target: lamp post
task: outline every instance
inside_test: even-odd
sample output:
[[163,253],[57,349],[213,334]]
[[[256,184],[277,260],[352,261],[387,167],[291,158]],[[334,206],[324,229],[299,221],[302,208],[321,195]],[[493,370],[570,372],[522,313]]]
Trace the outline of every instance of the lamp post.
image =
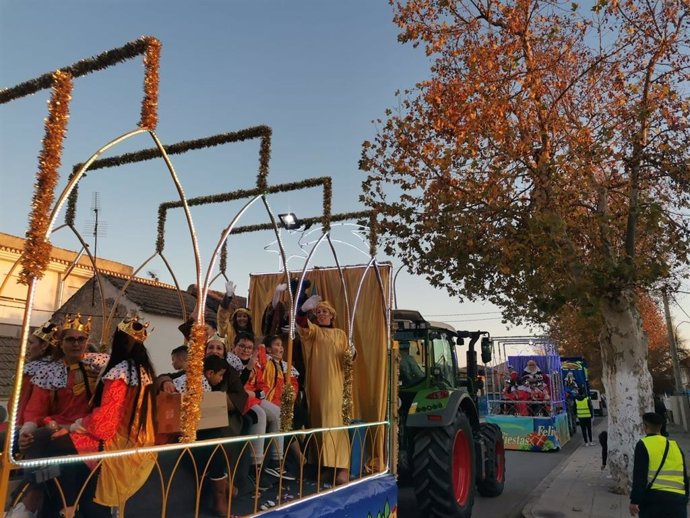
[[674,337],[677,345],[678,341],[678,328],[683,324],[690,323],[689,319],[685,321],[682,321],[675,326],[674,331]]
[[675,332],[680,324],[674,329],[672,323],[668,300],[667,292],[665,290],[661,293],[664,306],[667,327],[668,337],[670,348],[674,375],[675,393],[676,396],[684,396],[680,399],[682,423],[687,432],[690,428],[690,405],[687,396],[687,392],[683,387],[675,337]]

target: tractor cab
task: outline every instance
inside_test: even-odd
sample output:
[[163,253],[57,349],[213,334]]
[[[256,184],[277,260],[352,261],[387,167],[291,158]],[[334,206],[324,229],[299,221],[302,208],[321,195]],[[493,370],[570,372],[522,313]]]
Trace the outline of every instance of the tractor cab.
[[455,352],[456,331],[449,324],[426,321],[419,312],[407,310],[394,310],[393,316],[396,327],[394,338],[398,343],[400,355],[399,378],[399,386],[402,391],[415,391],[426,388],[436,387],[441,389],[456,388],[460,385],[457,378],[457,358]]

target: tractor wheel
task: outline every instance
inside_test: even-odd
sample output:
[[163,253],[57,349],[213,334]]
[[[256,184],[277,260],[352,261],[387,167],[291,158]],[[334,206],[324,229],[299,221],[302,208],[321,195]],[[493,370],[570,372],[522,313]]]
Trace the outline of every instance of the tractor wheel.
[[501,495],[504,488],[506,468],[505,467],[505,452],[502,432],[496,424],[483,423],[480,427],[480,433],[486,446],[487,457],[485,460],[485,479],[477,483],[477,488],[480,495],[486,497],[493,497]]
[[475,482],[475,450],[473,442],[473,432],[466,414],[458,413],[454,421],[445,427],[422,429],[416,436],[413,461],[413,475],[418,507],[427,518],[470,518],[473,506]]

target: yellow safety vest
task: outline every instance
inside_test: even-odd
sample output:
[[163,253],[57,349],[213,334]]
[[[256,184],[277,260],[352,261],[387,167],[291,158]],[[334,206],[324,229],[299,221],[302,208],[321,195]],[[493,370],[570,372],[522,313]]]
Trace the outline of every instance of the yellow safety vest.
[[[669,450],[666,459],[658,475],[650,489],[675,493],[685,495],[685,483],[684,478],[685,474],[682,454],[676,442],[676,441],[669,440]],[[647,479],[649,484],[659,468],[666,446],[667,439],[660,435],[651,435],[643,438],[642,441],[648,453],[649,458],[648,473]]]
[[592,418],[592,415],[589,408],[589,400],[588,396],[587,398],[581,400],[576,398],[576,402],[577,416],[579,418]]

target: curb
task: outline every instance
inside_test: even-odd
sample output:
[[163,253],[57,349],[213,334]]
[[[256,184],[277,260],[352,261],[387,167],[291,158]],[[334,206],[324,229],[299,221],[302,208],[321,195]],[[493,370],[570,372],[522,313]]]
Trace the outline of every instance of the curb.
[[[572,456],[578,451],[579,447],[577,447],[569,454],[547,474],[539,485],[531,492],[527,498],[527,502],[523,508],[521,516],[524,518],[540,518],[540,516],[534,514],[534,508],[537,504],[545,491],[567,466],[570,461]],[[595,432],[600,432],[602,428],[606,428],[608,421],[606,416],[601,417],[602,421],[592,428],[592,438],[594,438]],[[576,435],[580,432],[578,428]]]

